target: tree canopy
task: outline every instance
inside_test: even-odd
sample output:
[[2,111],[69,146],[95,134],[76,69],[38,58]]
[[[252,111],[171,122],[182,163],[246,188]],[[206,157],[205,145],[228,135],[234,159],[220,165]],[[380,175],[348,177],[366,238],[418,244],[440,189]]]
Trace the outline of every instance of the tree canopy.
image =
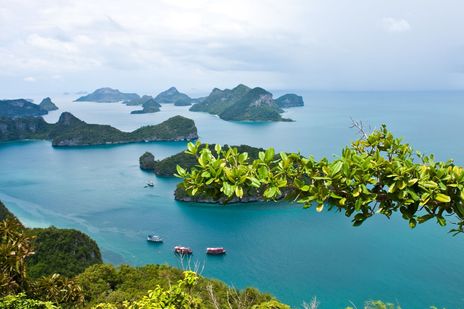
[[200,148],[200,142],[189,143],[187,153],[196,157],[198,164],[189,170],[177,165],[177,176],[183,179],[182,185],[188,194],[194,196],[199,193],[218,198],[231,199],[235,197],[242,198],[246,192],[254,191],[267,200],[285,199],[301,203],[306,207],[315,206],[318,212],[334,209],[352,218],[353,225],[358,226],[375,214],[381,214],[389,218],[396,212],[400,212],[411,228],[432,219],[444,227],[449,221],[455,225],[451,232],[455,233],[464,232],[464,171],[451,160],[444,162],[435,160],[434,155],[426,155],[414,151],[410,145],[395,136],[383,125],[369,134],[361,130],[362,137],[343,149],[341,155],[332,160],[325,158],[318,160],[311,156],[307,157],[297,153],[275,153],[273,148],[260,152],[258,159],[250,160],[246,152],[239,152],[235,147],[225,150],[217,144],[212,151],[209,147]]

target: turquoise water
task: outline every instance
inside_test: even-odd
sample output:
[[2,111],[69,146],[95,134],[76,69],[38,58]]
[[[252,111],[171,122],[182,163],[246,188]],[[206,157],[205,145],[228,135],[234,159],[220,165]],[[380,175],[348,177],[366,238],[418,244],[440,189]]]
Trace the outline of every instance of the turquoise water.
[[[348,218],[336,213],[317,213],[313,210],[303,210],[300,206],[281,203],[217,206],[174,202],[173,193],[177,179],[159,178],[138,169],[138,157],[145,151],[150,151],[160,159],[185,149],[185,142],[148,143],[63,149],[52,148],[47,141],[25,141],[0,144],[0,199],[29,226],[55,226],[76,228],[86,232],[98,242],[106,261],[139,265],[150,263],[167,263],[180,267],[182,263],[171,254],[173,245],[189,245],[194,251],[191,267],[199,266],[205,276],[218,278],[237,287],[255,286],[296,307],[316,295],[323,308],[340,308],[354,302],[359,309],[365,299],[382,299],[399,303],[405,308],[426,308],[432,304],[454,308],[464,308],[464,270],[461,266],[464,255],[464,236],[452,237],[443,229],[432,223],[420,226],[411,231],[399,217],[388,220],[382,217],[374,218],[358,228],[353,228]],[[212,115],[188,112],[188,108],[165,105],[159,114],[129,115],[134,108],[119,104],[73,103],[71,97],[52,98],[62,110],[48,114],[47,121],[56,121],[61,111],[68,110],[87,122],[110,124],[124,130],[133,130],[141,125],[158,123],[178,113],[195,119],[202,141],[212,143],[247,144],[264,147],[275,146],[278,150],[299,151],[319,157],[336,155],[344,145],[356,138],[356,131],[349,129],[351,118],[364,121],[374,128],[385,122],[392,131],[424,152],[433,152],[441,159],[453,158],[463,165],[464,145],[463,139],[464,93],[308,93],[304,95],[306,107],[289,109],[285,116],[297,120],[292,123],[233,123],[223,121]],[[207,246],[225,246],[229,253],[222,257],[206,257],[203,253]],[[145,237],[152,231],[164,236],[165,243],[160,245],[146,244]],[[154,188],[143,188],[149,178],[155,182]]]

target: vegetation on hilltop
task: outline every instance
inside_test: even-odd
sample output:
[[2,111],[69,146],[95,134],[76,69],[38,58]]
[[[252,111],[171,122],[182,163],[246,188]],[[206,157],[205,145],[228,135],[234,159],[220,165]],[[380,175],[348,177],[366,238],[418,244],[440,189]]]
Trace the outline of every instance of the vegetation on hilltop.
[[[38,105],[28,101],[24,99],[15,99],[13,100],[0,100],[0,117],[7,117],[11,118],[20,117],[33,117],[45,115],[49,112],[47,110],[43,109]],[[0,132],[3,130],[0,126]]]
[[89,145],[112,144],[135,142],[152,141],[192,140],[197,138],[197,130],[193,120],[180,116],[175,116],[159,124],[155,125],[142,127],[132,132],[124,132],[108,125],[87,124],[69,113],[65,112],[60,117],[59,121],[55,124],[48,124],[41,118],[19,118],[15,119],[7,118],[0,118],[0,141],[5,141],[23,139],[46,139],[51,140],[53,146],[70,146]]
[[59,229],[55,227],[47,228],[36,228],[28,230],[33,237],[32,245],[35,249],[35,254],[31,256],[27,259],[27,263],[30,277],[37,278],[58,273],[66,277],[72,277],[82,272],[89,266],[96,264],[102,263],[102,259],[100,251],[95,241],[85,234],[79,231],[71,229]]
[[173,104],[177,106],[187,106],[192,104],[192,99],[187,95],[178,91],[175,87],[172,87],[167,90],[160,93],[154,98],[155,102],[161,104]]
[[292,94],[287,94],[275,100],[272,98],[272,94],[262,88],[258,87],[252,89],[240,83],[236,88],[221,90],[216,88],[205,98],[200,102],[192,106],[189,110],[194,111],[207,112],[211,114],[218,115],[221,119],[233,121],[291,121],[288,119],[282,118],[280,114],[284,111],[280,107],[290,107],[303,105],[302,97]]
[[139,114],[152,113],[159,112],[160,110],[161,105],[158,103],[153,100],[155,99],[148,99],[150,100],[146,100],[142,105],[142,110],[136,110],[131,112],[131,114]]

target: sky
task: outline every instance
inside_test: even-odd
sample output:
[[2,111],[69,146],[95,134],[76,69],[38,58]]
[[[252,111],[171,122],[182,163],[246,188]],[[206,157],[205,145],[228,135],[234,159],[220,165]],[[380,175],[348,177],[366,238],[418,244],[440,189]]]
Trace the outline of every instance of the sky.
[[173,86],[188,93],[207,93],[213,88],[231,88],[240,83],[269,89],[331,91],[359,91],[464,90],[464,2],[460,0],[350,0],[232,0],[133,0],[129,1],[107,0],[0,0],[0,97],[19,96],[33,93],[90,91],[106,85],[123,91],[152,94]]

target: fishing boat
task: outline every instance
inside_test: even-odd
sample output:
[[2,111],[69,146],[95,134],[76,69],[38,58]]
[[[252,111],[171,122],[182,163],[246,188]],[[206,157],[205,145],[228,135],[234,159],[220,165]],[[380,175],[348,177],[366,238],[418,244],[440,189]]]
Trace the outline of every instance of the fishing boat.
[[208,248],[206,249],[206,253],[209,255],[222,255],[226,253],[226,250],[222,247],[211,247],[213,248]]
[[157,243],[162,243],[163,241],[163,240],[160,236],[156,235],[148,235],[147,237],[147,241]]
[[191,248],[187,247],[179,246],[175,246],[174,248],[174,252],[177,254],[185,255],[189,255],[193,253]]

